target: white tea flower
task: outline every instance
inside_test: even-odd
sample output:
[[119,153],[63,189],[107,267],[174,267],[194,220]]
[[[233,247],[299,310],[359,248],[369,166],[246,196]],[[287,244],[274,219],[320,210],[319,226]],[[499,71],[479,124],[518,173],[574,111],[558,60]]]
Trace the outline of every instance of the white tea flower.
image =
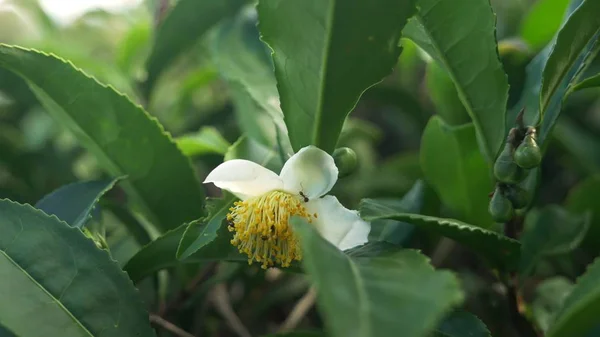
[[338,176],[338,170],[332,157],[324,151],[314,146],[309,146],[300,150],[285,163],[279,175],[253,162],[245,160],[233,160],[222,163],[209,174],[203,183],[213,183],[218,187],[231,192],[241,199],[234,204],[227,216],[230,231],[235,232],[231,243],[239,248],[240,252],[248,255],[249,263],[256,261],[261,263],[263,268],[277,265],[287,268],[293,260],[301,260],[302,254],[296,237],[289,222],[291,216],[300,216],[305,218],[309,224],[313,225],[323,237],[343,251],[367,242],[370,224],[360,218],[357,211],[347,209],[333,196],[324,196],[334,186]]

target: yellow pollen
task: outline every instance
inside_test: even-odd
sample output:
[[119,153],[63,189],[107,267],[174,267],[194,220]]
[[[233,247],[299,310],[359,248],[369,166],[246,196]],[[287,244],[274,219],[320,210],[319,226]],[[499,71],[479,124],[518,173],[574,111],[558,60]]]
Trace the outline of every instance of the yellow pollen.
[[316,214],[309,214],[304,206],[302,197],[279,191],[273,191],[263,195],[245,200],[235,202],[226,218],[229,223],[229,230],[235,233],[231,242],[242,253],[247,255],[249,264],[256,261],[261,263],[261,267],[265,269],[277,265],[284,267],[289,267],[292,261],[303,259],[296,235],[293,232],[289,222],[290,217],[295,215],[305,217],[311,224],[313,216],[316,219]]

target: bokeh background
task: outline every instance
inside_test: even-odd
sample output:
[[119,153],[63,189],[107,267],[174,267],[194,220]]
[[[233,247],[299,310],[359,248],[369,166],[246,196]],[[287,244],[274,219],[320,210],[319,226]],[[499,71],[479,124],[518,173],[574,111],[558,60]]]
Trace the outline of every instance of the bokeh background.
[[[207,141],[184,148],[201,178],[225,158],[229,147],[245,134],[250,146],[265,147],[264,134],[255,130],[273,130],[273,121],[268,118],[255,118],[256,125],[249,125],[240,116],[252,109],[222,70],[222,62],[233,62],[243,71],[263,71],[267,53],[259,40],[255,25],[256,15],[250,5],[206,31],[186,31],[192,43],[167,65],[157,78],[152,89],[148,89],[147,61],[153,47],[156,31],[177,1],[137,0],[0,0],[0,42],[32,48],[55,54],[68,60],[103,83],[109,84],[141,105],[178,139],[199,137]],[[470,121],[447,74],[409,41],[404,41],[404,50],[392,75],[365,93],[346,124],[338,145],[353,148],[359,160],[358,169],[338,183],[333,192],[348,208],[356,208],[361,199],[367,197],[401,198],[416,185],[428,195],[420,213],[466,220],[466,215],[444,204],[423,179],[419,158],[420,140],[425,126],[431,115],[440,115],[448,124],[458,126]],[[187,266],[161,273],[162,282],[148,280],[139,285],[143,296],[151,311],[160,312],[197,279],[198,271],[209,271],[201,286],[195,287],[176,308],[168,308],[167,317],[194,334],[205,336],[243,336],[210,300],[223,294],[213,286],[227,287],[228,299],[243,324],[253,334],[273,331],[285,318],[298,299],[308,290],[309,285],[302,275],[259,270],[256,266],[222,263]],[[13,75],[0,68],[0,197],[31,204],[58,187],[76,181],[99,178],[104,175],[92,156],[83,150],[72,136],[46,113],[24,83]],[[573,190],[600,172],[600,102],[597,89],[577,92],[567,101],[561,118],[554,131],[542,169],[540,190],[535,198],[535,205],[564,204],[574,210],[586,208],[581,200],[572,201]],[[510,106],[516,103],[525,83],[526,64],[552,39],[570,2],[563,0],[491,0],[497,15],[497,32],[500,56],[511,83]],[[434,265],[458,271],[468,295],[467,308],[483,319],[496,336],[511,336],[505,325],[506,306],[501,287],[471,253],[451,243],[440,244],[440,238],[429,233],[421,232],[406,224],[397,234],[403,245],[420,249],[431,257]],[[533,285],[550,275],[559,279],[545,294],[525,291],[526,300],[540,302],[537,315],[551,315],[545,306],[557,293],[566,292],[573,280],[598,251],[595,239],[599,233],[590,231],[581,249],[544,261],[532,281]],[[118,214],[108,208],[100,208],[101,220],[112,255],[120,263],[125,263],[141,246],[126,224],[129,214]],[[319,327],[323,324],[313,308],[298,324],[303,328]],[[229,28],[242,26],[243,35],[222,39]],[[596,59],[590,68],[590,73],[599,73],[600,63]],[[219,191],[208,190],[208,195],[217,196]],[[371,234],[374,238],[380,234],[375,230]]]

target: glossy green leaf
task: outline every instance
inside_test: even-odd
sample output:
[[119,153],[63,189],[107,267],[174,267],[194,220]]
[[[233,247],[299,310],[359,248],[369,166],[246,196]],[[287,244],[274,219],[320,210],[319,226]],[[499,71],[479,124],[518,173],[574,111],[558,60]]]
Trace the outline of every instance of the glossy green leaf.
[[55,215],[60,219],[64,221],[71,226],[80,228],[84,226],[99,200],[104,194],[113,188],[120,179],[107,179],[73,183],[62,187],[45,196],[35,204],[35,207],[50,215]]
[[600,87],[600,74],[596,75],[588,78],[576,84],[572,89],[574,91],[582,90],[584,89]]
[[563,307],[556,317],[556,321],[551,326],[546,336],[549,337],[563,337],[582,336],[598,325],[598,313],[600,310],[600,259],[596,259],[588,268],[586,272],[577,281],[575,286],[569,296],[565,299]]
[[554,205],[550,205],[536,212],[529,212],[526,219],[525,228],[521,237],[521,257],[519,269],[521,275],[525,276],[531,273],[537,262],[544,256],[567,253],[578,247],[587,232],[590,222],[590,218],[589,214],[579,215],[570,213],[559,206]]
[[434,58],[446,71],[455,84],[460,98],[472,120],[485,158],[490,162],[494,159],[504,140],[505,113],[508,96],[508,81],[498,57],[495,33],[495,17],[488,1],[472,0],[465,0],[458,2],[454,0],[419,0],[419,13],[410,20],[403,33],[405,37],[411,39]]
[[123,270],[127,272],[131,280],[136,283],[155,272],[160,270],[178,265],[179,263],[176,257],[176,251],[182,236],[189,224],[182,224],[182,225],[163,234],[143,247],[124,265]]
[[0,284],[0,320],[5,327],[19,336],[38,336],[42,330],[44,335],[69,337],[108,336],[155,336],[149,324],[148,314],[131,282],[104,250],[97,249],[94,243],[83,235],[79,229],[73,228],[53,216],[49,216],[27,205],[22,205],[6,200],[0,200],[0,274],[3,280]]
[[520,37],[532,47],[536,49],[540,49],[546,45],[553,37],[556,32],[560,27],[562,19],[569,4],[570,0],[540,0],[533,5],[521,23],[520,32]]
[[256,14],[254,9],[240,12],[236,17],[225,21],[219,25],[212,37],[212,57],[220,73],[229,83],[239,127],[248,136],[270,148],[278,142],[277,138],[285,143],[286,151],[291,152],[287,134],[287,130],[283,120],[283,114],[279,106],[279,96],[271,59],[266,45],[260,40],[258,30],[256,26]]
[[574,123],[574,121],[567,116],[563,116],[556,124],[553,132],[553,136],[560,144],[575,160],[570,161],[570,164],[583,167],[588,173],[596,173],[600,172],[600,138],[595,134]]
[[[402,199],[373,199],[371,205],[376,206],[379,214],[412,213],[419,213],[425,208],[425,204],[428,200],[428,188],[423,181],[418,180],[409,191],[404,195]],[[414,229],[412,224],[385,219],[378,219],[373,221],[369,237],[374,240],[387,242],[398,245],[408,238]]]
[[35,51],[0,44],[0,66],[16,73],[26,80],[38,98],[53,117],[72,131],[84,147],[94,154],[102,166],[113,176],[128,176],[122,185],[144,213],[164,229],[172,228],[180,224],[197,218],[202,215],[203,194],[187,158],[177,149],[176,145],[158,122],[124,96],[112,89],[99,83],[60,58]]
[[570,192],[566,201],[566,206],[569,211],[576,214],[589,213],[591,217],[588,233],[584,240],[583,245],[584,248],[594,254],[598,254],[600,251],[600,247],[597,246],[600,239],[600,210],[597,201],[600,200],[600,176],[593,176],[584,180],[575,186]]
[[491,334],[483,322],[473,314],[463,311],[459,311],[451,314],[446,318],[442,322],[435,331],[432,337],[463,337],[467,336],[472,337],[491,337]]
[[224,159],[225,161],[235,159],[246,159],[257,163],[277,173],[280,171],[283,165],[283,158],[274,150],[266,147],[260,143],[246,136],[243,136],[230,147],[225,155]]
[[398,249],[397,245],[392,244],[385,242],[377,242],[369,242],[363,245],[352,248],[344,251],[344,253],[350,257],[356,258],[360,258],[375,257],[388,253],[397,251]]
[[229,211],[229,209],[237,199],[233,194],[226,193],[222,199],[218,199],[212,200],[212,203],[207,203],[208,212],[208,216],[200,222],[194,222],[190,223],[180,242],[177,252],[177,257],[180,259],[185,259],[189,257],[217,238],[217,233],[222,226],[223,221]]
[[545,334],[553,322],[554,322],[556,314],[560,311],[567,296],[569,295],[573,288],[573,282],[566,278],[561,276],[557,276],[545,280],[538,285],[535,290],[535,297],[531,306],[532,314],[537,325]]
[[258,5],[259,27],[263,40],[268,43],[273,51],[273,59],[283,113],[293,148],[297,150],[312,143],[330,153],[334,150],[345,119],[364,91],[390,73],[400,54],[398,43],[402,29],[407,19],[414,14],[416,0],[391,2],[380,0],[365,1],[347,0],[314,0],[298,1],[276,0],[261,0]]
[[17,75],[8,70],[0,68],[0,91],[5,94],[14,101],[15,107],[16,110],[25,111],[29,109],[36,104],[36,98],[24,80]]
[[236,13],[246,2],[243,0],[225,0],[213,1],[179,0],[177,4],[170,12],[159,26],[155,34],[155,39],[153,47],[147,62],[146,67],[148,73],[146,81],[144,85],[145,96],[148,97],[155,83],[162,71],[172,64],[175,58],[189,48],[205,33],[212,27],[221,20]]
[[[209,261],[247,261],[247,257],[238,254],[237,249],[230,244],[231,236],[226,225],[218,227],[215,232],[205,230],[209,226],[213,226],[217,220],[220,226],[222,219],[208,216],[208,219],[203,219],[184,224],[164,234],[140,249],[122,268],[128,273],[130,278],[136,283],[160,270],[177,266],[186,263],[195,263]],[[190,241],[198,239],[209,232],[213,237],[211,241],[206,241],[203,246],[193,250],[189,249]],[[185,255],[178,259],[178,248]]]
[[387,205],[383,205],[371,199],[363,199],[360,206],[360,213],[362,218],[368,221],[380,219],[387,219],[405,222],[412,224],[416,226],[450,238],[488,259],[492,262],[502,266],[512,267],[518,262],[520,245],[519,242],[494,232],[456,220],[406,213],[391,213]]
[[177,145],[184,155],[191,157],[207,154],[219,154],[224,155],[231,145],[227,140],[226,141],[216,128],[212,127],[204,127],[194,134],[186,134],[176,139]]
[[600,35],[600,18],[597,14],[600,10],[600,2],[593,0],[585,0],[572,14],[568,20],[558,33],[555,43],[544,68],[542,76],[542,82],[540,94],[539,119],[542,124],[538,133],[538,140],[541,145],[552,129],[560,113],[562,102],[571,84],[582,72],[600,49],[598,42]]
[[446,71],[436,62],[428,62],[426,70],[426,83],[429,94],[438,114],[445,121],[450,125],[456,126],[468,123],[470,118],[459,97],[456,87]]
[[135,241],[141,246],[148,244],[151,240],[150,234],[148,232],[148,228],[142,224],[142,222],[130,208],[125,204],[121,204],[117,202],[108,202],[105,206],[120,222],[127,230],[132,236]]
[[3,327],[0,323],[0,336],[3,337],[18,337],[17,335],[4,326]]
[[[540,119],[539,115],[540,101],[540,96],[542,77],[542,73],[556,41],[556,35],[550,43],[534,57],[526,67],[526,77],[522,94],[518,103],[509,111],[507,111],[507,116],[506,133],[508,133],[509,129],[514,126],[515,120],[519,112],[523,109],[525,110],[524,119],[526,125],[535,125]],[[562,21],[563,26],[583,1],[584,0],[572,0]],[[551,112],[561,107],[553,105]]]
[[425,179],[436,191],[443,202],[460,215],[462,219],[484,228],[488,227],[494,222],[488,212],[489,194],[493,189],[493,182],[490,176],[490,168],[481,154],[477,145],[475,127],[471,124],[458,127],[453,127],[446,124],[441,118],[434,116],[430,120],[422,136],[420,158],[421,165]]
[[398,250],[378,257],[360,258],[349,257],[327,242],[310,226],[302,219],[297,217],[291,220],[295,231],[299,237],[303,251],[303,267],[317,291],[317,301],[320,311],[325,318],[325,325],[331,337],[393,336],[402,331],[402,337],[414,337],[421,336],[434,329],[437,323],[451,307],[461,303],[463,296],[458,281],[453,274],[447,271],[434,271],[426,257],[413,250]]

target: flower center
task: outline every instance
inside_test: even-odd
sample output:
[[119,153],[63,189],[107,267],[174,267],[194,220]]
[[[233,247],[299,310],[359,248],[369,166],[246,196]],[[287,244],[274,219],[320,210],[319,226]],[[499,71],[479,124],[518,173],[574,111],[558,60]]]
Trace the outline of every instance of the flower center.
[[263,195],[245,200],[235,202],[227,217],[229,224],[229,231],[236,232],[231,242],[242,253],[248,255],[249,265],[254,261],[262,263],[262,268],[272,267],[276,264],[287,268],[293,260],[301,260],[301,253],[297,238],[293,232],[289,222],[290,217],[295,215],[305,217],[310,224],[316,215],[308,214],[303,202],[304,198],[280,191],[273,191]]

